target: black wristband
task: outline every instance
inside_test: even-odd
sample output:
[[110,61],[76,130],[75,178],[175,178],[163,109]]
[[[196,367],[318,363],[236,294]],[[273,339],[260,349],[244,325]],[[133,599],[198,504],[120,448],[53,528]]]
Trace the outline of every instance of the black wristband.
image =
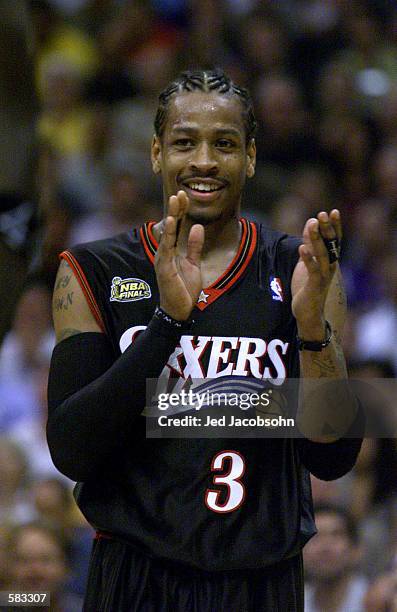
[[152,319],[149,324],[150,328],[161,335],[169,337],[179,337],[184,333],[189,332],[194,322],[192,318],[182,321],[176,320],[166,313],[161,307],[157,306]]
[[326,337],[324,341],[307,341],[297,336],[298,348],[300,351],[305,350],[320,352],[330,344],[332,337],[332,330],[330,325],[328,321],[326,321]]

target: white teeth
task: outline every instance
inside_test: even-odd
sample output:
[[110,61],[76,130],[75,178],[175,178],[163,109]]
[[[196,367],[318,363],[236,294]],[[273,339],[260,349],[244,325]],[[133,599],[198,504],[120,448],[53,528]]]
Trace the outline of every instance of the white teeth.
[[199,191],[207,192],[214,191],[219,189],[218,185],[211,184],[197,183],[190,183],[189,186],[192,189]]

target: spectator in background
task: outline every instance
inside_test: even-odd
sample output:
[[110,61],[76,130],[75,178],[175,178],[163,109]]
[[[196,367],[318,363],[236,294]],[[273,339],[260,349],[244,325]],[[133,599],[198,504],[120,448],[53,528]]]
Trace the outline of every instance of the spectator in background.
[[[395,439],[383,437],[395,429],[395,372],[389,361],[372,360],[350,361],[348,374],[361,394],[361,400],[367,411],[367,424],[370,428],[371,418],[375,418],[374,427],[381,425],[383,432],[379,437],[371,437],[364,440],[355,468],[348,477],[341,479],[342,502],[348,505],[359,524],[364,553],[361,565],[363,572],[371,579],[388,569],[393,559],[397,530],[397,445]],[[390,394],[392,398],[392,408],[384,406]],[[360,381],[369,385],[358,386]],[[372,394],[374,406],[370,406]],[[373,415],[369,414],[373,409]]]
[[[25,450],[32,478],[46,478],[58,476],[64,480],[70,487],[71,483],[66,477],[60,475],[54,466],[51,459],[46,439],[47,397],[47,388],[49,365],[49,360],[45,360],[36,370],[33,377],[33,388],[34,394],[31,396],[34,402],[33,407],[31,402],[25,406],[25,412],[16,419],[7,427],[7,434]],[[29,413],[28,409],[31,405],[33,409]]]
[[337,63],[330,62],[322,70],[317,81],[317,92],[315,104],[318,113],[328,116],[341,117],[361,116],[360,99],[358,93],[354,86],[353,74],[345,67]]
[[298,236],[304,226],[305,220],[310,216],[307,203],[303,198],[297,195],[288,193],[277,201],[272,212],[270,226],[279,231],[282,231],[292,235]]
[[339,507],[330,505],[325,505],[315,508],[315,516],[318,532],[306,546],[304,550],[304,559],[307,581],[305,612],[362,612],[363,599],[367,589],[367,582],[365,578],[357,573],[357,569],[361,553],[357,527],[353,519],[347,511]]
[[333,193],[333,182],[332,177],[323,166],[301,164],[292,175],[287,184],[287,193],[280,198],[275,204],[272,211],[272,219],[271,226],[279,230],[295,235],[300,235],[306,219],[311,216],[315,215],[318,208],[318,202],[321,202],[325,209],[329,209],[337,205],[336,199]]
[[48,286],[39,279],[31,279],[26,285],[17,305],[13,323],[11,328],[6,337],[0,351],[0,385],[12,383],[22,384],[30,381],[36,368],[42,364],[43,360],[49,360],[54,344],[54,337],[51,314],[51,292]]
[[391,87],[387,94],[383,98],[377,106],[374,119],[382,142],[387,145],[397,146],[397,82],[391,86]]
[[178,37],[171,35],[153,32],[152,36],[132,52],[128,59],[130,64],[137,93],[133,100],[126,100],[114,105],[110,120],[107,162],[110,168],[114,169],[128,166],[141,176],[141,181],[153,184],[150,162],[147,152],[152,140],[152,122],[157,106],[157,94],[173,76],[180,49]]
[[397,217],[397,145],[384,145],[377,151],[373,161],[372,176],[374,185],[375,193],[379,198],[383,199],[390,212],[395,224]]
[[55,57],[47,63],[42,76],[42,110],[38,125],[38,133],[40,141],[51,147],[60,158],[87,153],[89,138],[89,133],[93,118],[89,108],[85,106],[82,98],[83,90],[83,83],[80,73],[74,64],[63,58]]
[[355,86],[359,94],[363,111],[370,116],[374,113],[378,101],[388,93],[393,84],[397,83],[397,49],[390,42],[385,24],[387,23],[387,11],[382,10],[371,0],[355,0],[351,2],[343,2],[341,6],[342,10],[342,19],[340,24],[348,46],[333,56],[331,61],[336,61],[342,66],[352,72]]
[[247,68],[247,75],[256,80],[262,76],[266,77],[284,75],[289,72],[289,52],[290,40],[285,23],[280,17],[276,9],[272,10],[264,3],[258,3],[258,8],[247,15],[239,26],[240,45]]
[[115,172],[111,178],[108,190],[108,202],[103,211],[79,219],[72,226],[68,241],[72,245],[107,238],[113,235],[126,231],[130,228],[143,224],[147,218],[158,218],[161,213],[157,206],[148,202],[141,186],[141,181],[131,172]]
[[67,583],[71,591],[81,596],[84,595],[88,571],[89,561],[94,533],[91,527],[85,520],[73,500],[71,489],[59,476],[55,478],[50,478],[38,480],[32,485],[32,497],[39,519],[50,524],[69,541],[70,574]]
[[255,92],[257,113],[259,122],[259,130],[257,140],[257,153],[259,162],[273,164],[285,171],[291,172],[299,165],[303,163],[318,163],[320,156],[318,145],[309,114],[305,106],[302,92],[297,82],[288,77],[278,75],[270,76],[265,75],[259,81]]
[[364,612],[372,612],[376,609],[376,612],[397,612],[397,551],[395,551],[394,561],[391,569],[379,576],[370,586],[364,600]]
[[384,254],[382,268],[378,270],[384,285],[384,298],[369,311],[357,317],[355,335],[356,340],[355,349],[357,359],[367,359],[390,360],[395,371],[397,371],[397,256],[394,252],[388,255]]
[[[37,126],[38,137],[43,151],[47,151],[57,179],[58,189],[68,200],[72,218],[92,210],[101,210],[104,206],[103,192],[105,183],[106,170],[103,166],[103,141],[107,136],[106,113],[102,108],[87,103],[84,98],[84,82],[77,68],[67,59],[54,57],[43,71],[43,97],[42,110]],[[53,198],[49,209],[60,207],[53,193]]]
[[32,33],[26,0],[16,0],[12,2],[0,2],[1,35],[0,40],[0,123],[1,127],[0,150],[0,272],[0,344],[11,321],[11,317],[27,272],[31,243],[32,226],[36,208],[33,202],[34,168],[34,117],[37,109],[33,81],[33,54]]
[[323,117],[320,123],[318,133],[323,159],[327,159],[329,166],[337,177],[339,182],[342,186],[347,203],[356,203],[368,193],[369,185],[368,166],[370,159],[370,134],[367,125],[356,117],[329,115]]
[[[11,536],[9,546],[10,580],[10,587],[11,591],[50,593],[51,603],[48,612],[80,612],[82,608],[82,600],[65,588],[69,572],[68,556],[69,544],[57,530],[42,522],[32,522],[16,527]],[[19,608],[12,608],[12,610],[19,610]],[[27,608],[20,607],[22,611]]]
[[35,72],[36,86],[40,99],[43,94],[45,75],[48,65],[53,63],[55,59],[74,66],[75,70],[80,74],[82,78],[87,78],[93,74],[98,64],[98,54],[94,40],[82,31],[63,20],[56,6],[48,0],[30,0],[30,15],[32,20],[36,51],[35,58]]
[[334,177],[327,169],[324,165],[312,164],[300,164],[291,177],[288,186],[289,193],[303,199],[308,215],[315,215],[318,209],[319,201],[323,207],[330,209],[338,204],[338,199]]
[[36,515],[29,493],[28,489],[30,482],[30,477],[29,468],[26,455],[23,449],[12,439],[0,435],[0,523],[16,524],[32,520]]
[[[348,221],[346,231],[350,238],[347,242],[347,246],[342,266],[348,299],[350,307],[362,312],[372,308],[385,297],[385,283],[381,271],[384,264],[386,250],[390,249],[395,241],[393,234],[393,226],[388,209],[384,201],[378,198],[372,198],[361,201],[352,212]],[[361,227],[358,233],[356,227]]]
[[11,532],[11,528],[7,524],[0,521],[0,591],[4,591],[8,588],[10,579],[9,569],[8,544]]

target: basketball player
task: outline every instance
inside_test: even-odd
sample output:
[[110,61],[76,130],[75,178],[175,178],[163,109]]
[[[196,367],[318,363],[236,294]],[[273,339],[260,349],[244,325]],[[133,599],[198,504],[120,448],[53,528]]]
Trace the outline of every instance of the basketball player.
[[220,71],[185,72],[161,94],[152,146],[152,169],[163,178],[165,218],[111,239],[75,247],[63,253],[54,293],[54,319],[58,343],[54,351],[50,373],[48,439],[54,463],[64,474],[77,481],[76,496],[79,507],[98,533],[93,550],[85,606],[87,612],[176,611],[222,612],[303,610],[302,546],[315,533],[308,472],[324,479],[339,478],[354,465],[361,441],[347,438],[290,439],[148,439],[145,434],[145,381],[162,375],[184,378],[210,378],[226,375],[260,379],[294,377],[345,377],[345,365],[339,343],[345,308],[337,264],[341,225],[339,211],[322,212],[305,224],[302,241],[262,227],[239,216],[244,183],[255,171],[255,122],[250,96]]

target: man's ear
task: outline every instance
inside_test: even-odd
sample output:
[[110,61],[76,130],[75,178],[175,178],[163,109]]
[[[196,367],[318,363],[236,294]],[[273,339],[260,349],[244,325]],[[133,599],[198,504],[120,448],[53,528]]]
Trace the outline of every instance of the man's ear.
[[155,174],[161,174],[161,145],[160,140],[158,136],[154,135],[152,140],[151,151],[151,155],[152,169]]
[[251,140],[247,147],[247,168],[246,173],[248,178],[252,178],[253,177],[255,173],[256,161],[256,148],[255,141],[256,140],[252,139]]

